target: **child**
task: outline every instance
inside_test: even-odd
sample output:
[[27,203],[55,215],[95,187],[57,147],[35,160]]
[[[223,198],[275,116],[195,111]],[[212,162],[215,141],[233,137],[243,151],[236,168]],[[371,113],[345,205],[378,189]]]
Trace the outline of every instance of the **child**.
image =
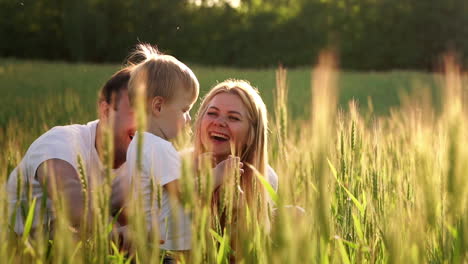
[[[145,102],[146,131],[137,133],[130,144],[127,153],[128,169],[134,185],[142,196],[145,216],[148,229],[153,228],[153,224],[158,224],[161,238],[164,242],[160,247],[165,250],[189,250],[191,237],[189,217],[185,214],[181,206],[171,207],[173,194],[178,194],[178,182],[181,172],[181,162],[178,152],[170,142],[181,132],[191,119],[189,113],[199,94],[199,83],[193,72],[184,64],[171,56],[162,54],[149,45],[138,45],[137,55],[142,55],[145,59],[135,67],[131,74],[129,85],[129,98],[133,107],[140,95],[142,100],[138,103]],[[154,184],[159,184],[162,188],[162,195],[160,203],[154,201]],[[141,156],[138,160],[138,151],[141,151]],[[137,148],[141,144],[141,150]]]

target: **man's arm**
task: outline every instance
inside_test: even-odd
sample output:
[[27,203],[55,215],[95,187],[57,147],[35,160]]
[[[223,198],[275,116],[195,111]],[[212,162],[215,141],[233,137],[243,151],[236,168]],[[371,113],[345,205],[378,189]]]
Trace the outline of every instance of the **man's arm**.
[[51,159],[42,163],[38,168],[36,172],[37,178],[41,184],[45,185],[48,194],[52,201],[56,201],[57,199],[64,199],[64,204],[66,207],[66,212],[71,225],[75,227],[79,228],[81,223],[82,217],[84,213],[84,196],[82,190],[82,186],[77,172],[73,166],[64,160],[56,159]]

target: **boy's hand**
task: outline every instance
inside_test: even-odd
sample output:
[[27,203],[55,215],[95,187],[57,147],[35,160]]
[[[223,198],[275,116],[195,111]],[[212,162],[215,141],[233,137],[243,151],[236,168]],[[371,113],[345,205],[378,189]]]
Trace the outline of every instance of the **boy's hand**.
[[235,170],[239,170],[239,173],[242,175],[244,171],[242,168],[243,168],[243,164],[244,163],[240,162],[240,158],[235,156],[229,155],[227,159],[224,160],[217,164],[217,166],[213,169],[214,181],[214,189],[215,189],[223,183],[226,176],[227,175],[234,175]]

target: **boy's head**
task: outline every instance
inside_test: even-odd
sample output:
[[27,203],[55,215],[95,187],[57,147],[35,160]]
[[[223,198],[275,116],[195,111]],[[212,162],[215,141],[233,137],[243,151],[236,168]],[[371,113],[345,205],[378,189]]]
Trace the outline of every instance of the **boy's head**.
[[129,82],[129,93],[130,103],[134,106],[138,102],[137,98],[141,98],[141,103],[145,104],[147,119],[147,130],[152,133],[166,139],[170,139],[175,138],[182,129],[190,120],[189,111],[196,100],[199,92],[199,84],[197,79],[193,72],[184,64],[172,56],[161,54],[154,48],[146,44],[139,44],[136,53],[145,59],[133,69]]

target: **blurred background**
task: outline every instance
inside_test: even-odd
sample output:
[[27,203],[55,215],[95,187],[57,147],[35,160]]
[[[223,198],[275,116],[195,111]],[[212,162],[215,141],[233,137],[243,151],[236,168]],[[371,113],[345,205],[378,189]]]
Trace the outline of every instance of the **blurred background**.
[[[247,79],[258,89],[268,108],[269,128],[269,163],[279,174],[278,200],[270,238],[259,232],[241,232],[248,252],[238,263],[468,263],[468,186],[465,181],[468,165],[468,109],[468,75],[462,71],[468,62],[468,0],[0,0],[0,150],[0,182],[2,186],[31,143],[53,126],[87,122],[97,118],[96,107],[97,93],[107,79],[121,67],[129,53],[140,42],[152,43],[162,51],[178,58],[192,69],[200,82],[201,97],[217,83],[229,78]],[[26,234],[19,242],[11,238],[7,226],[8,217],[0,217],[0,259],[14,263],[130,263],[116,248],[112,253],[104,232],[111,226],[101,214],[96,214],[99,225],[90,240],[75,240],[76,235],[64,231],[54,243],[40,237],[31,241]],[[230,249],[216,232],[205,233],[208,221],[195,220],[194,230],[201,234],[193,245],[193,252],[211,257],[201,263],[229,263],[222,258]],[[331,50],[330,59],[314,70],[323,50]],[[6,192],[0,190],[0,211],[7,211]],[[455,57],[446,57],[446,76],[442,75],[443,55],[448,53]],[[217,253],[205,243],[221,244]],[[199,104],[199,99],[191,113],[194,118]],[[334,67],[334,54],[338,59],[338,72]],[[277,70],[282,64],[288,71]],[[142,257],[142,263],[152,263]]]
[[[258,88],[268,108],[270,117],[274,118],[275,95],[277,87],[275,71],[282,64],[288,71],[286,84],[289,88],[286,100],[289,118],[293,120],[309,120],[312,99],[311,70],[317,63],[320,52],[331,49],[336,55],[340,71],[337,84],[337,102],[340,110],[349,111],[349,101],[354,101],[359,110],[368,120],[390,115],[410,98],[423,98],[438,111],[441,105],[441,57],[449,51],[463,67],[468,62],[468,0],[214,0],[0,0],[0,87],[2,94],[0,101],[0,138],[14,137],[24,149],[38,136],[53,126],[74,123],[83,123],[96,118],[96,104],[97,92],[106,80],[121,67],[128,55],[138,42],[151,43],[167,54],[173,55],[192,68],[200,82],[201,97],[218,82],[231,78],[246,79]],[[15,131],[27,125],[29,133],[19,134]],[[194,117],[198,107],[198,102],[192,111]]]
[[341,68],[348,70],[370,70],[374,71],[399,69],[428,70],[438,69],[440,54],[448,51],[457,52],[460,62],[466,62],[468,51],[468,1],[462,0],[233,0],[0,0],[0,57],[9,57],[35,59],[101,63],[106,62],[121,63],[136,42],[147,42],[157,44],[161,50],[185,61],[203,65],[256,68],[261,67],[275,67],[280,63],[288,67],[293,67],[314,64],[319,51],[325,48],[334,48],[339,55]]

